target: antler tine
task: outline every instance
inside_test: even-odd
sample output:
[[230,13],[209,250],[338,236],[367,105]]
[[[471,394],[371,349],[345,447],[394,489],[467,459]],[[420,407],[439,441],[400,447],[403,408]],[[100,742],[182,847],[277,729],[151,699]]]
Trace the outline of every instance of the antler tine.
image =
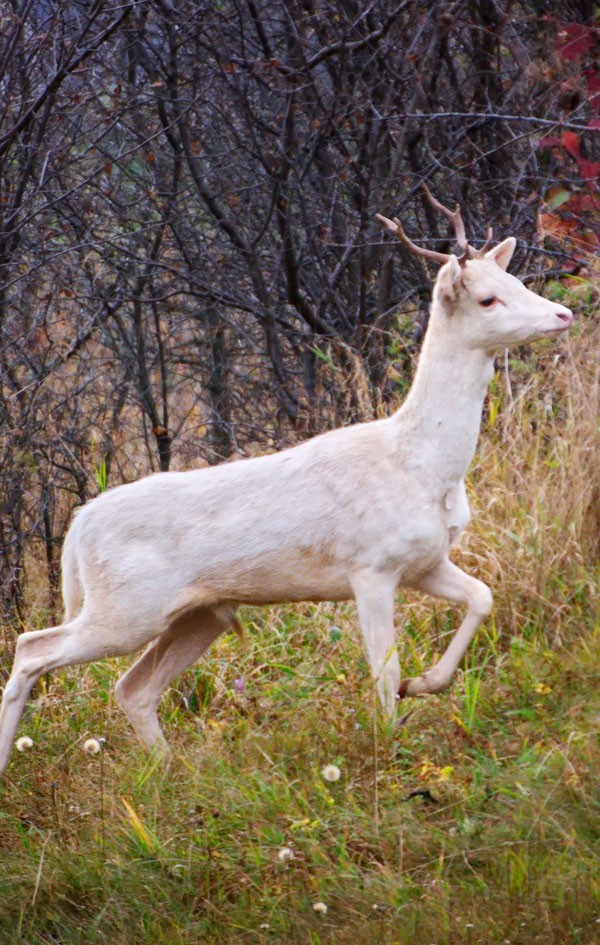
[[475,257],[479,257],[483,256],[489,247],[493,239],[493,227],[489,226],[486,233],[486,239],[483,245],[479,249],[475,251]]
[[457,204],[456,209],[452,211],[439,202],[431,193],[427,186],[424,182],[422,186],[429,201],[433,207],[443,213],[452,224],[455,232],[456,240],[464,257],[467,258],[472,258],[472,251],[467,241],[464,223],[461,214],[460,205]]
[[391,220],[380,214],[376,214],[376,217],[383,227],[398,238],[402,242],[415,254],[438,262],[445,263],[449,261],[451,255],[421,247],[411,241],[405,233],[400,222],[397,218]]

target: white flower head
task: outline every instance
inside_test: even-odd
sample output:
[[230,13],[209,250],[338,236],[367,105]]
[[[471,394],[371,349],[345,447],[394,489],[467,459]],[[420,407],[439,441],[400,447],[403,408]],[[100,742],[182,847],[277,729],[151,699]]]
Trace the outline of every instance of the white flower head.
[[321,770],[321,774],[324,780],[330,782],[335,782],[339,780],[341,776],[341,772],[338,766],[334,764],[328,764]]
[[278,858],[280,862],[287,862],[295,858],[294,852],[292,848],[288,846],[284,846],[279,850],[278,854]]
[[83,747],[84,751],[90,754],[98,754],[101,750],[101,743],[98,739],[92,738],[88,738],[84,743]]
[[313,904],[313,910],[317,913],[323,914],[323,915],[327,913],[328,909],[327,905],[324,902],[320,901]]
[[23,736],[18,738],[15,745],[16,749],[20,752],[25,751],[33,747],[33,740],[28,736]]

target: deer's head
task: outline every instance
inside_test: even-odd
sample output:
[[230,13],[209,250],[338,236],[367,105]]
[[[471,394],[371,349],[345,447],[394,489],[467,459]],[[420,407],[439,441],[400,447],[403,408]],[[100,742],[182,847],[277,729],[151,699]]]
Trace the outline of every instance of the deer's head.
[[453,212],[435,200],[425,186],[426,195],[434,207],[444,213],[453,224],[457,242],[461,250],[460,256],[438,252],[415,244],[406,235],[400,223],[377,214],[379,222],[405,244],[413,253],[443,264],[437,276],[433,291],[432,318],[446,321],[446,330],[459,338],[464,346],[492,352],[506,346],[528,342],[567,331],[573,323],[573,313],[564,306],[543,298],[525,287],[519,279],[506,272],[516,246],[516,238],[510,237],[489,249],[492,236],[490,228],[485,245],[478,251],[468,244],[459,206]]

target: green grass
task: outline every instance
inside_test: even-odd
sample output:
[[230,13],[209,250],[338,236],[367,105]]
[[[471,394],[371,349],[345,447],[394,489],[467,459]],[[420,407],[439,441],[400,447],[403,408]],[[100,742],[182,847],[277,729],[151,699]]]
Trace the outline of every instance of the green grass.
[[[20,729],[35,742],[30,751],[15,754],[0,789],[0,942],[12,945],[280,943],[330,945],[591,945],[600,939],[600,736],[600,628],[597,609],[598,477],[596,330],[555,366],[551,350],[509,390],[500,377],[492,390],[488,420],[470,485],[474,519],[456,559],[493,586],[495,613],[481,629],[450,693],[401,705],[402,723],[386,721],[378,714],[351,604],[242,610],[247,640],[227,636],[167,693],[160,711],[174,754],[168,763],[139,751],[114,701],[112,685],[126,663],[106,662],[47,676],[38,687]],[[460,615],[441,605],[404,593],[397,606],[402,670],[411,675],[437,659]],[[86,754],[82,745],[88,736],[107,739],[99,755]],[[320,772],[327,763],[339,766],[341,779],[328,783]],[[283,847],[293,850],[292,859],[279,860]]]
[[[201,667],[167,695],[164,716],[175,754],[168,764],[138,751],[110,698],[105,667],[63,673],[31,709],[22,730],[35,739],[32,750],[16,755],[1,790],[0,839],[2,874],[0,940],[7,943],[152,942],[380,942],[591,943],[597,941],[600,913],[598,770],[600,699],[595,690],[600,668],[598,629],[590,629],[559,654],[546,649],[538,633],[514,637],[499,649],[481,639],[450,696],[406,704],[413,711],[401,728],[378,717],[360,648],[350,634],[352,608],[271,612],[277,654],[269,628],[250,621],[247,645],[227,637]],[[193,690],[205,691],[207,679],[212,681],[212,711],[192,713],[183,704]],[[100,755],[87,755],[81,746],[88,735],[107,737]],[[327,763],[337,763],[343,776],[333,784],[320,774]],[[277,855],[284,845],[293,849],[293,859],[281,863]],[[475,702],[468,678],[475,672],[479,686]],[[334,620],[343,638],[332,642],[329,631]],[[244,693],[238,693],[232,682],[244,674]],[[327,904],[327,914],[314,913],[315,902]]]

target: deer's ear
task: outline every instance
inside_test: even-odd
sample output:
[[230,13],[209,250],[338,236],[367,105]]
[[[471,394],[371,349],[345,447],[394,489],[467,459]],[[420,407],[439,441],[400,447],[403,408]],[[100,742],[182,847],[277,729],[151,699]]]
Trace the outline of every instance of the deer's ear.
[[462,270],[458,259],[455,255],[451,255],[448,262],[444,266],[440,272],[438,277],[439,295],[444,306],[447,307],[456,299],[457,291],[459,285],[462,277]]
[[503,270],[507,269],[515,250],[517,241],[514,237],[508,237],[492,249],[485,254],[485,258],[494,260]]

